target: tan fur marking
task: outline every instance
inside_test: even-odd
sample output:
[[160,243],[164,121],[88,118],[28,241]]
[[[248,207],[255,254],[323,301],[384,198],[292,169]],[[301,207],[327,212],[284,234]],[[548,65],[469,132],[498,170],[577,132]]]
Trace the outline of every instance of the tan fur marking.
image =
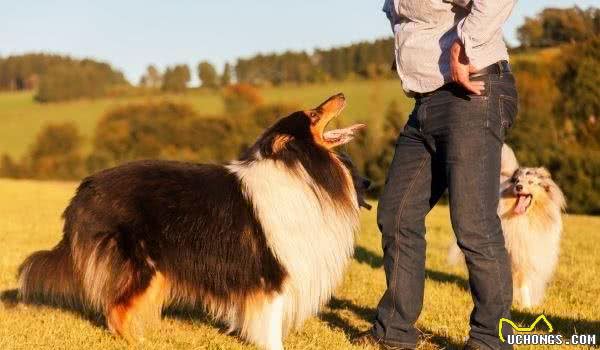
[[272,148],[274,153],[275,153],[279,152],[285,148],[287,143],[293,139],[293,137],[289,135],[280,135],[276,136],[273,142]]
[[155,321],[159,319],[162,308],[168,289],[168,283],[161,273],[157,272],[146,289],[141,293],[133,297],[124,303],[116,305],[110,308],[106,317],[109,329],[113,332],[121,336],[131,343],[135,341],[142,332],[142,325],[137,326],[132,323],[136,321],[142,322],[147,321]]

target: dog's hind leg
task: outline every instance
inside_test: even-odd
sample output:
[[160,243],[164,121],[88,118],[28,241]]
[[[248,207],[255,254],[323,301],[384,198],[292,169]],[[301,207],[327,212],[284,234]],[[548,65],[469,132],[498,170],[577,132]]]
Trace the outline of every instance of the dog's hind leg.
[[106,315],[107,325],[112,332],[121,336],[131,343],[137,339],[142,340],[141,334],[143,330],[143,325],[151,321],[159,321],[163,303],[167,296],[167,284],[165,278],[160,272],[156,272],[147,287],[132,294],[132,296],[121,300],[108,308]]

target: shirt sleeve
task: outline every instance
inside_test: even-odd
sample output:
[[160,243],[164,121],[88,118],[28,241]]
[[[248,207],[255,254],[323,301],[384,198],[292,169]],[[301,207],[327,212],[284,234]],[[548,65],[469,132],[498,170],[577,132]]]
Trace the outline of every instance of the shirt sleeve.
[[386,15],[390,23],[392,30],[393,33],[394,31],[394,24],[395,26],[397,20],[396,17],[396,13],[395,9],[394,0],[385,0],[382,10]]
[[502,39],[502,26],[508,18],[512,11],[516,0],[472,0],[470,13],[458,23],[457,28],[458,37],[464,45],[466,54],[472,64],[478,69],[485,68],[481,66],[481,62],[485,62],[486,58],[480,55],[486,52],[485,46],[493,40]]

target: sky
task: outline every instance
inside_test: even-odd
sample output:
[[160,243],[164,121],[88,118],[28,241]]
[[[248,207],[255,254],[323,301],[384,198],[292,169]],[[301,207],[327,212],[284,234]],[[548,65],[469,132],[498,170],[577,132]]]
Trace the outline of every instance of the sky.
[[[221,69],[225,62],[234,63],[237,58],[251,56],[259,52],[281,52],[287,50],[309,50],[343,45],[359,41],[386,37],[391,34],[389,23],[380,9],[384,0],[312,0],[294,1],[256,0],[252,1],[230,0],[177,0],[173,1],[147,0],[99,0],[95,1],[69,0],[0,0],[0,56],[30,52],[48,52],[66,54],[79,58],[87,57],[109,62],[124,73],[131,82],[136,83],[148,64],[152,63],[161,69],[172,64],[185,63],[194,69],[200,60],[208,60]],[[545,7],[569,7],[577,3],[579,7],[600,6],[600,0],[519,0],[504,30],[508,41],[516,45],[516,28],[523,23],[525,16],[533,16]]]

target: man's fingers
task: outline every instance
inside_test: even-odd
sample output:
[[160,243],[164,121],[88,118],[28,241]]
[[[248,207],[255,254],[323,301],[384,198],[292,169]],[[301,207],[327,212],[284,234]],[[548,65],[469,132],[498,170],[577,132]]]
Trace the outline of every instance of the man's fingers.
[[467,78],[466,79],[462,79],[459,83],[465,87],[468,90],[473,93],[477,95],[481,95],[485,88],[485,83],[482,81],[470,81],[467,76]]
[[477,95],[481,95],[485,88],[485,82],[480,80],[474,81],[469,81],[469,75],[467,71],[456,70],[452,70],[451,73],[452,79],[456,82],[461,85],[470,92]]

